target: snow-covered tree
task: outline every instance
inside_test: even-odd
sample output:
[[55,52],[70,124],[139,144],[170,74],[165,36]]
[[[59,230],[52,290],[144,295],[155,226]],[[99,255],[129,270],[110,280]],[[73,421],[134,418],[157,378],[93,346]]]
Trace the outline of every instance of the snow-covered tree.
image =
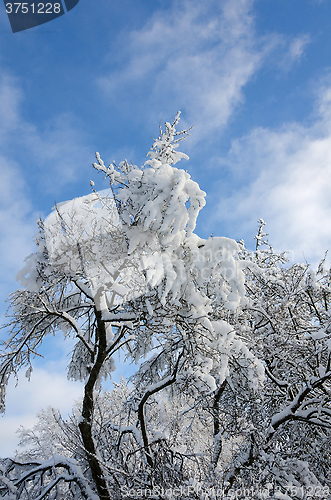
[[[10,296],[9,335],[1,355],[1,404],[4,411],[5,389],[10,376],[16,376],[23,366],[31,376],[33,359],[46,335],[54,334],[71,335],[76,341],[68,369],[68,377],[84,381],[84,398],[66,421],[56,410],[49,409],[40,414],[37,426],[31,430],[21,429],[21,441],[25,450],[14,459],[0,460],[0,493],[4,499],[81,498],[94,499],[151,498],[164,499],[171,494],[190,499],[206,499],[206,492],[215,498],[233,498],[235,488],[255,488],[253,498],[262,487],[272,498],[304,498],[319,491],[326,495],[330,479],[328,451],[331,424],[330,385],[331,372],[330,285],[331,275],[322,262],[316,274],[306,265],[287,265],[285,254],[279,255],[265,242],[264,221],[260,220],[255,252],[248,251],[243,243],[222,237],[199,238],[194,232],[197,216],[204,203],[205,194],[186,172],[173,166],[186,155],[177,151],[177,146],[188,132],[176,132],[179,112],[172,124],[166,123],[142,168],[125,162],[106,167],[98,154],[94,167],[110,181],[110,189],[100,192],[93,191],[90,195],[57,205],[49,217],[38,223],[37,252],[27,258],[25,268],[18,274],[22,287]],[[114,353],[122,351],[127,361],[137,367],[130,380],[115,384],[112,392],[102,391],[102,381],[115,370]]]

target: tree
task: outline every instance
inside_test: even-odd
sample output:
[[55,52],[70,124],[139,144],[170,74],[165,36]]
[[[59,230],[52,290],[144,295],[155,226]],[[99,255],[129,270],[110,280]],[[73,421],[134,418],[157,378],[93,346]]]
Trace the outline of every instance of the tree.
[[[244,243],[221,237],[199,238],[194,232],[197,216],[204,203],[205,194],[186,172],[173,166],[186,155],[175,150],[188,131],[176,132],[179,112],[172,124],[167,123],[149,153],[149,160],[140,168],[127,162],[105,166],[98,153],[94,167],[110,181],[110,190],[92,194],[57,206],[45,221],[39,221],[38,251],[29,257],[19,276],[23,287],[10,296],[9,340],[5,343],[0,367],[3,410],[6,383],[25,365],[30,377],[33,358],[46,335],[61,332],[75,337],[76,343],[68,369],[69,377],[85,381],[83,402],[66,421],[52,408],[41,414],[38,426],[32,430],[21,429],[21,440],[29,449],[14,459],[2,459],[0,469],[0,492],[5,499],[72,498],[76,499],[165,498],[171,494],[189,499],[216,498],[233,498],[239,488],[252,488],[252,494],[281,498],[305,498],[319,492],[326,497],[330,478],[327,445],[330,441],[331,409],[330,403],[331,349],[329,320],[330,274],[322,262],[316,274],[308,265],[287,265],[285,254],[277,255],[265,240],[264,222],[260,219],[255,252],[248,251]],[[123,381],[110,392],[102,391],[102,381],[115,369],[113,355],[120,350],[138,367],[129,382]]]

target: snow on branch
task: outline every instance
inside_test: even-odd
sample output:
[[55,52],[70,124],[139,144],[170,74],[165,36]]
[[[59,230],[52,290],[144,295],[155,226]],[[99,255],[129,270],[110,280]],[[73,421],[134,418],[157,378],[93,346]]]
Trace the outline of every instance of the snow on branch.
[[179,121],[181,112],[179,110],[172,124],[168,122],[165,123],[165,129],[164,133],[160,125],[160,134],[157,140],[155,138],[151,151],[146,154],[150,157],[152,161],[148,161],[145,163],[150,165],[155,167],[156,163],[152,160],[160,161],[162,163],[174,164],[184,158],[188,160],[189,158],[186,154],[176,151],[179,142],[186,138],[189,134],[188,132],[194,127],[177,133],[176,128],[175,128]]
[[[99,500],[99,496],[94,493],[83,474],[81,469],[74,459],[70,459],[66,457],[58,455],[54,455],[51,459],[38,463],[20,463],[14,460],[8,459],[0,464],[0,488],[1,498],[10,500],[14,498],[17,500],[29,498],[36,500],[41,500],[48,497],[50,493],[54,494],[53,490],[57,491],[57,487],[59,483],[73,483],[78,486],[76,490],[71,491],[71,498],[76,499],[83,498],[87,500]],[[67,493],[70,494],[70,489]]]

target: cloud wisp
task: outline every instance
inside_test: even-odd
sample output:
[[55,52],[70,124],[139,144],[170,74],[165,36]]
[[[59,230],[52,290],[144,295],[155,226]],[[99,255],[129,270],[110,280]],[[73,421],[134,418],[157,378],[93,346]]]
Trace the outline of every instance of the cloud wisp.
[[148,122],[153,121],[155,112],[160,118],[160,112],[165,112],[169,106],[175,110],[179,109],[183,110],[183,120],[190,124],[195,123],[195,138],[203,137],[225,126],[235,108],[243,99],[242,89],[261,65],[266,53],[270,48],[270,39],[261,47],[257,42],[254,31],[254,20],[251,10],[253,2],[249,0],[236,0],[217,2],[211,0],[205,3],[194,1],[175,2],[171,9],[164,11],[156,11],[142,29],[123,34],[126,38],[124,47],[119,46],[114,66],[109,74],[98,79],[98,84],[108,101],[115,105],[118,99],[124,109],[130,93],[130,108],[135,107],[133,114],[148,115]]
[[224,195],[218,203],[213,222],[220,221],[223,227],[233,224],[242,231],[242,235],[247,235],[247,228],[254,231],[257,219],[261,217],[266,221],[271,242],[280,250],[289,250],[295,260],[316,262],[323,257],[325,251],[331,248],[330,224],[331,216],[330,188],[331,182],[331,86],[325,85],[319,88],[314,119],[310,124],[288,123],[278,129],[264,128],[256,128],[243,138],[233,141],[228,157],[219,162],[232,171],[228,186],[230,191],[231,182],[241,182],[241,187],[232,194]]

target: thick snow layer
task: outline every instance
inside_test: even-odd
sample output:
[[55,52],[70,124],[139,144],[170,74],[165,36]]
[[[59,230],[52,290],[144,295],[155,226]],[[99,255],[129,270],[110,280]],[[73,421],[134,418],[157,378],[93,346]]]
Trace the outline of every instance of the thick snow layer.
[[53,268],[58,268],[70,275],[86,274],[90,283],[91,294],[99,303],[100,310],[106,310],[146,293],[147,282],[153,287],[163,279],[163,264],[159,249],[158,241],[151,231],[142,232],[140,228],[131,228],[128,249],[128,234],[123,228],[111,190],[106,190],[101,192],[92,194],[61,203],[54,210],[45,220],[44,227],[47,249],[50,262]]

